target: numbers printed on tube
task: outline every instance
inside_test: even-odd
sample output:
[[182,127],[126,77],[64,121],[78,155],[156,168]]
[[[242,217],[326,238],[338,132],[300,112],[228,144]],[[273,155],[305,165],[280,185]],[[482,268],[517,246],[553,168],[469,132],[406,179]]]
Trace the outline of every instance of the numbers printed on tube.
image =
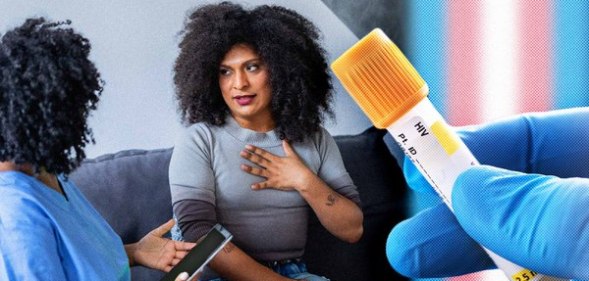
[[537,274],[536,272],[529,270],[525,269],[527,270],[522,270],[522,271],[512,276],[512,280],[515,281],[529,281],[533,279]]

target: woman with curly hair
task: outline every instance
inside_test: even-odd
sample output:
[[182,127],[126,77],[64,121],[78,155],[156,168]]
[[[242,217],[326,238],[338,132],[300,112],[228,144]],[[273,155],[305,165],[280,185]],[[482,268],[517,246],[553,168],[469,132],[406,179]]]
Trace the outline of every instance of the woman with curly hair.
[[3,35],[0,42],[0,195],[0,280],[130,280],[129,265],[139,264],[166,271],[178,262],[194,244],[190,243],[172,242],[161,237],[175,224],[172,220],[149,233],[137,243],[124,245],[117,235],[66,176],[85,158],[83,147],[94,139],[86,122],[89,112],[95,108],[102,90],[102,82],[98,71],[88,57],[91,48],[88,39],[63,26],[70,23],[51,23],[42,18],[34,18]]
[[308,273],[302,258],[306,241],[309,210],[314,212],[327,230],[342,240],[352,243],[359,240],[363,232],[363,220],[357,189],[346,171],[335,141],[321,125],[325,113],[329,113],[332,89],[324,52],[319,43],[319,32],[312,23],[294,11],[278,6],[261,6],[248,10],[234,3],[225,2],[199,7],[188,17],[175,66],[175,82],[182,118],[188,126],[176,141],[169,172],[174,213],[183,238],[188,241],[198,241],[214,223],[222,223],[234,236],[233,243],[215,257],[203,274],[202,280],[327,280],[322,277]]

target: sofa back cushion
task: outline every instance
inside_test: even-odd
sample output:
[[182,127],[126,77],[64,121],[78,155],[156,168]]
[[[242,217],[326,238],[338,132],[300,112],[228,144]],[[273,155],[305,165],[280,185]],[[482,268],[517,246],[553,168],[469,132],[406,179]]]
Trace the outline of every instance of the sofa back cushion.
[[[311,217],[305,259],[311,272],[327,276],[334,280],[406,280],[392,270],[386,259],[385,252],[386,237],[394,225],[405,217],[405,195],[406,187],[401,173],[394,159],[390,155],[382,139],[385,131],[371,128],[358,135],[342,136],[335,137],[346,167],[359,190],[364,214],[364,235],[357,244],[349,244],[341,241],[330,234],[320,225],[316,217]],[[82,165],[70,175],[72,179],[95,207],[122,238],[124,243],[136,242],[148,232],[172,217],[172,211],[168,177],[168,169],[172,148],[153,150],[127,150],[84,161]],[[132,270],[132,280],[159,280],[163,274],[158,271],[135,266]]]
[[394,271],[386,259],[385,246],[387,237],[394,225],[406,218],[406,184],[400,168],[395,159],[391,155],[383,140],[386,131],[371,127],[359,135],[338,136],[334,137],[342,155],[347,170],[357,187],[360,195],[364,217],[364,232],[362,238],[356,244],[349,244],[341,241],[332,235],[321,225],[316,217],[311,220],[305,256],[310,272],[322,274],[334,280],[409,280]]

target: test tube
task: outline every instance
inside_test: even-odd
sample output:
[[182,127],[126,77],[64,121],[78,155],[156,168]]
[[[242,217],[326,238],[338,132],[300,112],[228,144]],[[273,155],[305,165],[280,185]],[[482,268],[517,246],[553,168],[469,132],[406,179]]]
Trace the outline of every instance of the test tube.
[[[395,44],[379,29],[375,29],[363,38],[332,63],[332,70],[342,83],[344,87],[377,128],[387,129],[404,152],[452,211],[451,197],[453,185],[459,174],[471,166],[479,164],[468,148],[446,122],[427,97],[429,90],[427,84]],[[506,275],[510,281],[561,281],[568,280],[543,275],[515,264],[483,247],[495,263]]]

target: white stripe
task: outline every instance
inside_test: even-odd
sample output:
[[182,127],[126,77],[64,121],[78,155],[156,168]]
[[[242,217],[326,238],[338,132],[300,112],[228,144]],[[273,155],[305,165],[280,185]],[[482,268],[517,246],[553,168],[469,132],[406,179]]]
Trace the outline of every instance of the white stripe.
[[487,121],[515,113],[519,105],[517,104],[518,76],[518,40],[519,36],[518,31],[518,0],[483,0],[481,9],[482,21],[482,42],[481,85],[482,91],[481,104],[482,112],[481,121]]

